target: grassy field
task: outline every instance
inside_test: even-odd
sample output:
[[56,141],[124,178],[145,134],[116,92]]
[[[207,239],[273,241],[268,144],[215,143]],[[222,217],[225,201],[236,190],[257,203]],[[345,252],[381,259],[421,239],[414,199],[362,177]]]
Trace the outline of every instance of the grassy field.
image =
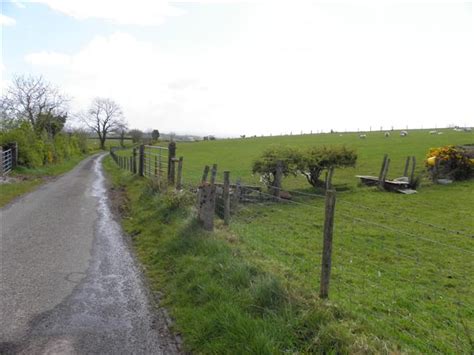
[[[100,142],[98,138],[88,138],[88,147],[93,151],[99,151],[100,149]],[[116,147],[120,146],[120,140],[118,139],[107,139],[105,143],[105,150],[109,150],[112,147]],[[130,146],[132,145],[131,140],[125,140],[124,144],[126,145],[124,146]]]
[[[406,156],[413,155],[417,157],[419,175],[424,175],[423,161],[429,148],[449,144],[466,144],[474,142],[474,134],[444,130],[442,135],[429,135],[427,131],[411,131],[409,136],[402,138],[395,134],[386,139],[381,132],[368,133],[364,141],[356,133],[255,138],[178,144],[178,156],[184,156],[184,178],[186,183],[198,183],[204,164],[218,163],[219,171],[230,170],[232,178],[241,177],[244,182],[258,183],[258,177],[251,174],[251,162],[270,144],[280,144],[299,147],[314,145],[345,144],[358,150],[358,161],[356,169],[336,170],[334,181],[338,190],[333,255],[333,267],[329,302],[321,303],[317,298],[321,259],[323,212],[323,198],[315,196],[323,192],[311,189],[303,177],[284,179],[284,187],[293,192],[293,203],[245,205],[233,218],[230,228],[219,227],[212,239],[225,245],[242,260],[277,282],[296,308],[296,314],[289,313],[288,319],[302,321],[301,313],[308,314],[315,309],[328,311],[332,315],[319,323],[319,331],[306,333],[287,319],[287,325],[260,335],[272,346],[266,350],[306,352],[318,349],[347,351],[370,350],[377,352],[387,349],[413,353],[472,353],[474,334],[474,278],[472,274],[474,251],[474,212],[474,181],[461,182],[446,186],[434,185],[424,178],[418,194],[407,196],[359,186],[355,174],[378,174],[383,154],[388,152],[392,162],[388,177],[401,177]],[[178,326],[197,352],[213,352],[217,348],[199,345],[204,338],[195,334],[205,318],[204,308],[211,319],[214,313],[204,306],[192,304],[198,310],[190,311],[183,300],[169,300],[171,308],[175,307]],[[148,249],[156,251],[157,240],[149,230],[145,246],[138,247],[144,255]],[[163,265],[156,265],[157,283],[162,289],[169,280],[163,274]],[[285,322],[279,307],[274,313],[273,322]],[[205,266],[214,256],[207,257],[195,252]],[[201,286],[208,292],[211,285],[211,281],[203,281]],[[298,338],[280,344],[280,336]],[[234,334],[231,329],[218,336],[225,338]],[[193,239],[194,229],[188,229],[189,239]],[[338,342],[330,343],[331,336],[340,338]],[[180,290],[168,289],[172,296]],[[302,341],[295,333],[305,333]],[[227,280],[224,286],[232,287],[232,282]],[[197,267],[192,258],[186,262]],[[181,277],[182,269],[175,272]],[[328,330],[326,338],[322,329]]]

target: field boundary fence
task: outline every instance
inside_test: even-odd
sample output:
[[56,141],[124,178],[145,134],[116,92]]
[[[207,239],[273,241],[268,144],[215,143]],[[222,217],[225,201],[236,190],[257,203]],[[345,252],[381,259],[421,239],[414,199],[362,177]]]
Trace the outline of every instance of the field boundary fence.
[[[384,315],[388,312],[394,319],[391,327],[415,343],[420,339],[430,339],[429,350],[443,352],[442,341],[438,337],[435,329],[426,329],[423,317],[436,307],[444,307],[454,310],[453,319],[449,320],[460,338],[469,340],[469,310],[474,308],[469,293],[469,265],[464,269],[449,261],[439,261],[443,254],[449,253],[451,259],[472,265],[474,232],[466,228],[445,226],[441,221],[431,222],[416,218],[407,211],[393,214],[385,209],[349,201],[332,187],[333,169],[326,173],[325,192],[321,193],[294,190],[288,191],[282,188],[281,163],[277,168],[273,185],[268,187],[234,178],[229,170],[218,174],[217,164],[205,166],[198,184],[183,185],[183,157],[176,158],[176,145],[173,141],[166,149],[143,145],[120,157],[116,148],[110,152],[118,166],[145,178],[158,178],[179,189],[189,190],[196,195],[197,218],[204,230],[213,231],[218,220],[227,228],[253,236],[247,243],[257,243],[260,237],[264,242],[255,247],[279,260],[272,262],[272,268],[278,265],[286,281],[291,284],[303,274],[311,275],[311,290],[317,287],[320,299],[334,299],[352,309],[362,309]],[[375,318],[371,322],[382,327],[382,321]],[[439,320],[438,328],[442,328],[446,321]],[[459,284],[457,291],[451,291],[453,286]],[[463,346],[471,340],[463,341]]]
[[176,158],[176,142],[169,142],[168,147],[148,145],[143,144],[131,149],[127,148],[112,147],[110,150],[110,155],[119,168],[126,170],[133,174],[143,177],[156,179],[161,182],[165,182],[171,186],[175,186],[177,190],[182,188],[182,183],[183,157]]
[[[276,172],[273,186],[266,187],[244,183],[240,178],[231,183],[231,172],[227,171],[217,175],[217,164],[204,167],[202,178],[197,190],[197,216],[204,229],[210,231],[214,230],[215,218],[221,219],[224,225],[231,225],[235,216],[245,216],[244,222],[238,220],[236,230],[244,228],[246,223],[251,224],[261,216],[268,216],[268,223],[257,223],[255,235],[260,238],[264,234],[275,238],[264,238],[269,253],[277,252],[287,265],[282,270],[283,275],[297,277],[292,270],[302,268],[313,274],[313,290],[319,278],[319,298],[328,299],[332,288],[336,296],[364,274],[362,288],[367,295],[375,295],[375,301],[387,308],[381,312],[392,312],[398,320],[397,330],[415,341],[423,337],[430,340],[431,344],[439,343],[435,331],[427,330],[421,319],[400,307],[392,307],[390,303],[408,302],[407,307],[427,308],[443,306],[455,310],[456,328],[454,333],[461,334],[459,338],[466,339],[463,344],[469,344],[471,337],[469,327],[469,309],[474,308],[469,298],[469,277],[465,270],[457,268],[449,262],[441,262],[430,253],[435,249],[439,255],[449,253],[453,260],[464,260],[472,265],[473,256],[474,231],[429,222],[404,214],[390,214],[384,209],[379,209],[341,199],[336,201],[337,194],[332,185],[333,170],[326,175],[326,190],[323,194],[284,190],[281,185],[281,173]],[[308,256],[294,240],[302,229],[315,236],[310,242],[315,252]],[[350,236],[357,248],[344,250],[337,241],[344,228],[344,234]],[[296,204],[309,212],[315,219],[307,220],[297,214],[293,215],[290,208],[278,209]],[[445,292],[443,283],[452,288],[455,282],[464,285],[454,293]],[[432,294],[428,294],[424,284],[439,282]],[[424,334],[411,334],[411,326],[426,330]],[[356,302],[348,290],[346,302],[352,307]],[[280,230],[288,229],[288,235],[281,239],[277,239]],[[400,290],[407,285],[411,286],[410,296]],[[379,261],[372,256],[375,250],[382,256]],[[441,345],[433,345],[432,350],[441,350]],[[403,265],[403,272],[397,271],[397,265]],[[419,226],[419,231],[413,231],[412,226]],[[416,240],[416,249],[411,243]],[[364,305],[369,309],[375,305]],[[309,268],[308,261],[313,265]]]

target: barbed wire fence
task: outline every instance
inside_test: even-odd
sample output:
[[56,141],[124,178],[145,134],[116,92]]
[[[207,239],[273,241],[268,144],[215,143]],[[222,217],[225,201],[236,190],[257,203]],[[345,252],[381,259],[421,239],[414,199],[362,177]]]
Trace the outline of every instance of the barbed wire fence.
[[[296,191],[285,191],[279,186],[270,186],[266,192],[261,186],[246,185],[239,180],[230,184],[230,172],[224,172],[222,182],[217,181],[217,165],[212,168],[206,167],[198,192],[198,208],[208,212],[197,214],[206,229],[212,230],[215,216],[224,220],[224,225],[234,224],[231,230],[247,236],[245,241],[256,254],[270,263],[272,268],[278,268],[290,287],[308,283],[313,291],[319,278],[319,297],[323,299],[330,297],[355,313],[363,314],[372,329],[389,327],[388,333],[396,332],[409,339],[410,343],[424,343],[423,351],[445,352],[454,348],[463,351],[473,348],[471,330],[474,311],[472,292],[473,279],[471,274],[474,257],[474,231],[427,222],[402,213],[389,214],[390,208],[380,209],[340,199],[336,210],[336,193],[332,188],[329,178],[325,195]],[[436,314],[436,309],[450,310],[450,317]],[[451,329],[449,338],[442,338],[446,328]],[[208,183],[206,173],[210,171],[213,177]]]
[[[277,269],[289,287],[297,289],[305,285],[312,294],[319,284],[319,298],[324,299],[331,298],[351,312],[363,317],[365,323],[375,331],[386,327],[389,334],[398,333],[414,344],[426,343],[422,351],[448,352],[454,348],[462,352],[473,347],[471,331],[474,316],[472,267],[474,258],[474,231],[459,227],[454,228],[417,219],[395,204],[384,209],[340,199],[336,200],[336,194],[331,185],[332,174],[328,174],[325,195],[294,190],[286,192],[281,186],[281,182],[269,188],[255,184],[245,184],[240,178],[231,183],[231,172],[217,173],[217,165],[205,167],[199,184],[183,183],[183,158],[176,159],[176,145],[167,147],[141,146],[121,155],[114,150],[111,154],[118,166],[140,176],[162,180],[179,190],[183,189],[196,194],[197,216],[204,229],[212,231],[217,218],[240,238],[244,238],[253,255]],[[436,314],[437,309],[448,309],[453,313],[448,317]],[[449,340],[442,336],[445,328],[451,329]],[[414,231],[415,226],[424,232]],[[398,211],[394,215],[386,211]],[[417,203],[415,209],[424,204]]]

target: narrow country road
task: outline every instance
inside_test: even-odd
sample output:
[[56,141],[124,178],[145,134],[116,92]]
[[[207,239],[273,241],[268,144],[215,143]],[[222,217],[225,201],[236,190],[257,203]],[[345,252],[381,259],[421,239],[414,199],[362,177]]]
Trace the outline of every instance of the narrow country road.
[[124,239],[119,225],[114,219],[109,207],[104,178],[101,165],[102,156],[95,156],[85,160],[69,173],[14,202],[0,211],[1,234],[0,239],[1,260],[0,309],[0,354],[172,354],[178,352],[175,340],[169,333],[165,316],[152,310],[148,295],[139,271]]

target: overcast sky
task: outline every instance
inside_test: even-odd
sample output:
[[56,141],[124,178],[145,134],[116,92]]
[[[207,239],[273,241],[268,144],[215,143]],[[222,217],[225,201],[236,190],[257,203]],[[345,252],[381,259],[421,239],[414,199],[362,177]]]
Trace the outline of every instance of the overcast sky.
[[234,136],[242,134],[272,134],[336,130],[362,130],[397,127],[444,127],[450,124],[474,126],[474,36],[473,9],[471,1],[315,1],[255,1],[209,0],[181,2],[158,0],[41,0],[2,2],[1,23],[1,84],[3,89],[14,73],[41,74],[73,97],[72,110],[85,109],[93,96],[109,97],[121,104],[131,127],[169,132]]

